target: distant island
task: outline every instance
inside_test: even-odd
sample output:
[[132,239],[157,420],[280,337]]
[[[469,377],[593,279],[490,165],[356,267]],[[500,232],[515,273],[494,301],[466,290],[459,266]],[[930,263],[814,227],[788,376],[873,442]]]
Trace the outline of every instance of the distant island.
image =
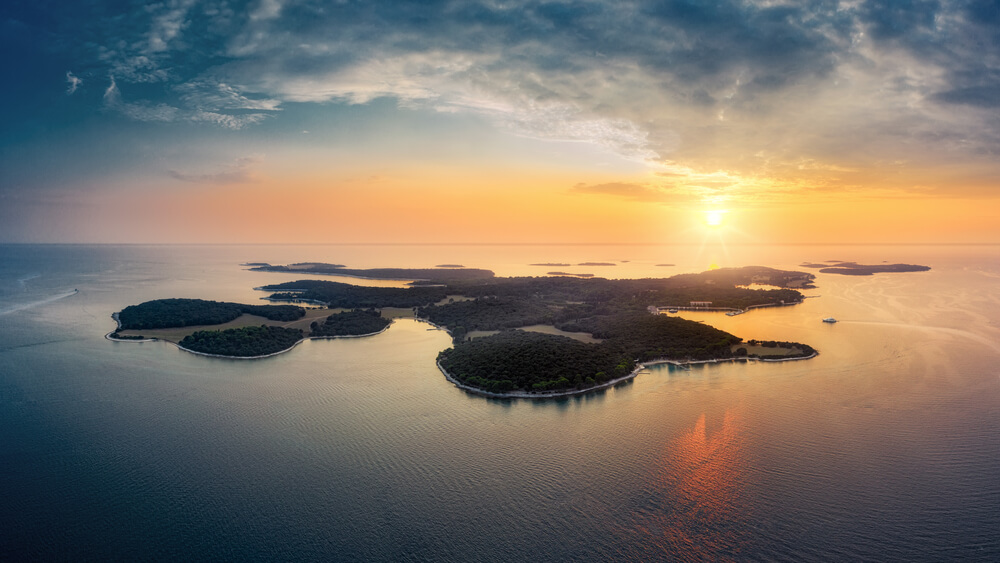
[[458,265],[440,265],[434,268],[386,268],[352,269],[340,264],[331,264],[314,262],[285,265],[277,265],[265,264],[252,267],[251,270],[260,271],[329,275],[345,276],[372,279],[417,280],[442,283],[455,280],[489,279],[495,276],[494,271],[472,268],[465,268]]
[[672,263],[660,263],[655,265],[655,266],[660,267],[672,267],[676,265]]
[[831,260],[821,264],[815,263],[803,263],[800,267],[814,268],[818,268],[820,273],[825,273],[856,276],[866,276],[878,273],[891,273],[912,272],[929,271],[931,268],[927,266],[906,264],[863,265],[852,262],[835,261]]
[[618,264],[609,262],[583,262],[576,265],[580,266],[615,266]]
[[533,266],[556,267],[568,267],[572,265],[568,263],[533,263],[528,265]]
[[[387,328],[391,320],[382,316],[409,314],[445,330],[451,335],[454,346],[438,354],[437,365],[449,380],[468,391],[502,397],[549,397],[583,392],[612,385],[635,376],[647,364],[660,362],[687,363],[756,359],[770,361],[807,358],[817,354],[812,347],[802,343],[748,341],[700,322],[658,314],[660,306],[750,310],[756,307],[793,305],[804,298],[795,288],[812,287],[813,274],[754,266],[678,275],[670,278],[613,280],[574,276],[497,278],[492,276],[452,279],[442,283],[401,288],[368,287],[323,280],[301,280],[263,286],[271,301],[309,301],[327,308],[307,310],[293,305],[254,305],[185,299],[161,299],[127,307],[115,315],[120,327],[107,337],[119,340],[162,338],[194,353],[237,358],[264,357],[285,351],[307,338],[350,337],[376,334]],[[750,284],[769,285],[774,289],[752,289]]]
[[590,273],[573,273],[557,271],[553,271],[551,272],[547,272],[547,275],[554,276],[571,276],[585,278],[594,277],[594,274]]

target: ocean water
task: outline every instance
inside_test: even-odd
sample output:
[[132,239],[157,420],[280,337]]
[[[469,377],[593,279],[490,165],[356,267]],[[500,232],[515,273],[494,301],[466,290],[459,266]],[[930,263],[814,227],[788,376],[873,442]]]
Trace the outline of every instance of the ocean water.
[[[356,246],[0,246],[0,559],[421,561],[1000,560],[1000,247],[994,246]],[[264,295],[252,288],[302,276],[245,271],[241,262],[329,261],[358,267],[454,265],[491,268],[501,275],[540,275],[552,269],[616,277],[661,277],[718,266],[763,265],[794,268],[799,262],[833,260],[929,264],[931,272],[852,277],[821,274],[804,304],[728,317],[720,313],[685,313],[745,338],[796,340],[814,345],[821,355],[809,361],[647,369],[628,386],[556,401],[490,400],[468,394],[449,384],[433,365],[436,354],[450,345],[447,335],[405,318],[373,338],[306,342],[288,354],[253,362],[198,357],[163,343],[113,343],[102,338],[114,326],[109,314],[131,304],[164,296],[253,301]],[[583,262],[614,262],[616,266],[575,266]],[[530,266],[542,262],[575,264],[567,267]],[[819,321],[829,315],[841,320],[833,326]]]

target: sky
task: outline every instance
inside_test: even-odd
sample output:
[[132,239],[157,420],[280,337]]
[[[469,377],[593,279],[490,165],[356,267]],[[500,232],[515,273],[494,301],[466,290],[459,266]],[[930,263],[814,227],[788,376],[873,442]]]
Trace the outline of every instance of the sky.
[[1000,0],[815,1],[411,1],[169,0],[164,2],[7,0],[0,8],[0,242],[191,243],[695,243],[708,239],[737,243],[1000,243]]

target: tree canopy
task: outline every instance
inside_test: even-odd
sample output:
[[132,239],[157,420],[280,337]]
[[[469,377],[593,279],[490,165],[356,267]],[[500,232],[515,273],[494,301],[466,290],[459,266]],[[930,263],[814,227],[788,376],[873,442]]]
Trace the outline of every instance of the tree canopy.
[[221,324],[234,320],[243,314],[257,315],[273,321],[294,321],[304,316],[305,312],[301,307],[289,305],[251,305],[228,302],[221,302],[196,299],[175,299],[154,300],[126,307],[118,315],[122,330],[133,329],[137,330]]
[[378,311],[373,310],[356,310],[343,312],[331,315],[322,323],[316,322],[312,324],[310,336],[355,336],[375,333],[381,331],[392,322],[382,317]]
[[220,331],[216,330],[197,331],[181,340],[180,346],[189,350],[203,353],[227,356],[244,357],[262,356],[279,352],[288,349],[303,338],[303,330],[272,326],[262,325],[228,329]]

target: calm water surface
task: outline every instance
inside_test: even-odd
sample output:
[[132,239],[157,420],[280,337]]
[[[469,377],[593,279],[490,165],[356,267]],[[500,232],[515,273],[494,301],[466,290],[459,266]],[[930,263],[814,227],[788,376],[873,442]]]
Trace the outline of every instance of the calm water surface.
[[[1000,560],[1000,253],[999,247],[765,247],[707,248],[676,246],[262,246],[256,247],[0,246],[0,559],[178,559],[374,561],[759,560]],[[829,259],[922,263],[935,268],[929,272],[855,278],[820,274],[804,305],[741,315],[685,314],[743,337],[806,341],[822,355],[806,362],[719,365],[683,370],[650,368],[630,384],[607,392],[558,401],[494,401],[468,395],[449,384],[433,365],[436,354],[450,345],[447,335],[405,318],[373,338],[307,342],[286,355],[250,362],[195,357],[164,343],[112,343],[102,337],[113,325],[109,315],[127,305],[160,297],[195,297],[253,302],[263,294],[251,288],[302,276],[244,271],[240,262],[330,261],[360,267],[458,265],[491,268],[500,275],[540,275],[555,269],[613,277],[659,277],[711,267],[761,264],[782,267]],[[615,262],[616,266],[537,267],[532,262]],[[819,322],[829,315],[842,320],[834,326]]]

